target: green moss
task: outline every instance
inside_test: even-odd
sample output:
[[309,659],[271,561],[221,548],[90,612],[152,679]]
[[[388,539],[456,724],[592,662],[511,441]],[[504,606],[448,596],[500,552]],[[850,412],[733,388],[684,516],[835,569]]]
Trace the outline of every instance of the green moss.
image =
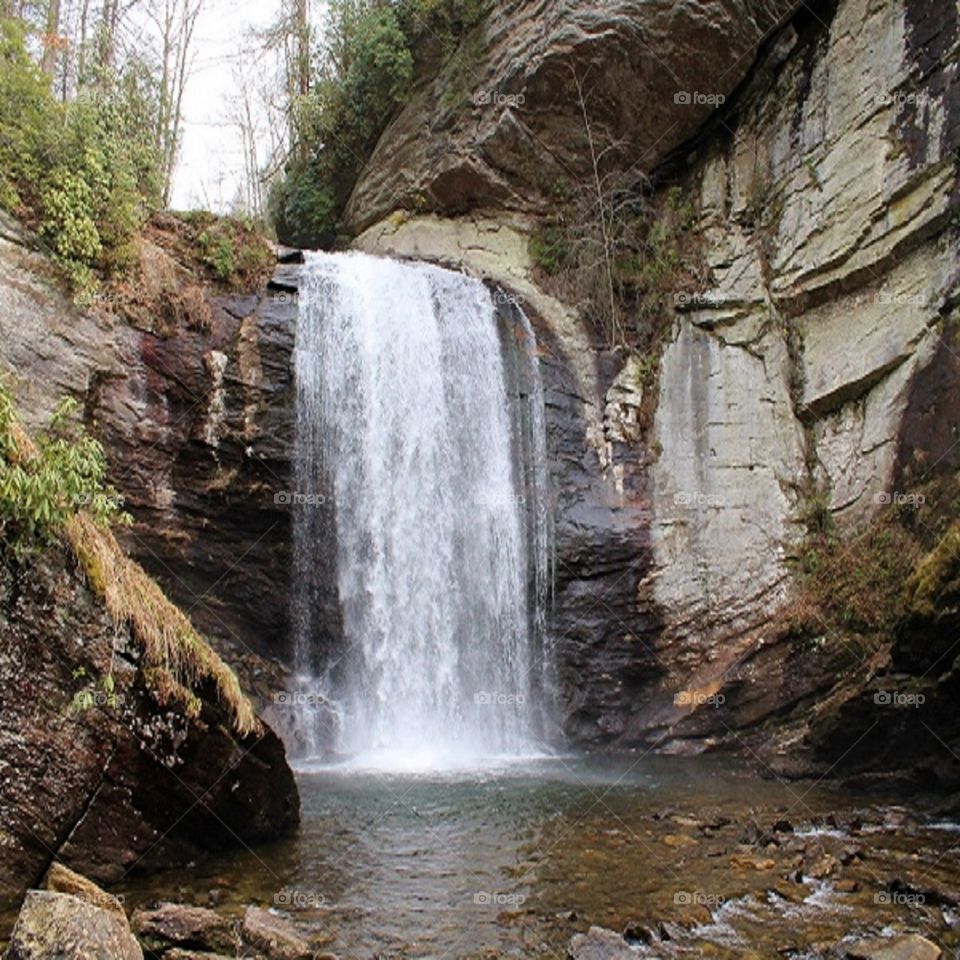
[[547,225],[532,236],[530,242],[530,253],[536,265],[552,276],[559,274],[570,259],[570,250],[568,244],[568,240],[560,226],[556,225]]
[[956,522],[932,550],[923,557],[907,584],[906,588],[911,612],[919,616],[932,617],[948,597],[953,598],[960,594],[960,522]]

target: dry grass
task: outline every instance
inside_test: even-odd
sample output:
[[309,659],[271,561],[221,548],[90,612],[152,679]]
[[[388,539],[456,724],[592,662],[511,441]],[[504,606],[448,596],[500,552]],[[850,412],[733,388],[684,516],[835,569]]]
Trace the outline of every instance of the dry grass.
[[[161,702],[179,701],[192,716],[199,712],[201,702],[192,690],[200,683],[211,680],[240,737],[259,732],[261,727],[250,702],[243,692],[235,675],[197,632],[185,614],[167,598],[159,587],[139,565],[127,556],[110,530],[97,524],[89,514],[80,511],[68,521],[63,532],[66,540],[84,569],[91,587],[102,599],[117,626],[129,626],[135,639],[143,648],[146,660],[144,674],[149,687]],[[22,461],[39,455],[35,443],[14,418],[8,426],[14,456]]]
[[214,683],[220,701],[230,713],[236,733],[246,736],[259,730],[259,722],[234,673],[199,635],[183,612],[167,599],[159,587],[140,566],[126,555],[110,531],[99,526],[81,512],[71,519],[65,530],[67,540],[85,570],[91,586],[102,598],[117,625],[129,625],[146,656],[146,675],[152,679],[152,687],[163,699],[176,698],[197,709],[199,703],[190,691],[198,684],[208,680]]

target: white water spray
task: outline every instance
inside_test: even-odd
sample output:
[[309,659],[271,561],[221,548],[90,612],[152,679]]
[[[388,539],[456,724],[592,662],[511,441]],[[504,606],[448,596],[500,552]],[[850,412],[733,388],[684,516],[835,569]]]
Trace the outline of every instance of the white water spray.
[[[543,398],[532,332],[521,312],[505,320],[485,285],[449,270],[353,254],[309,254],[303,271],[296,348],[298,501],[295,505],[295,616],[301,677],[315,677],[334,708],[311,714],[328,729],[308,735],[305,753],[320,754],[333,738],[335,752],[378,766],[447,766],[544,752],[543,716],[552,674],[545,630],[547,543]],[[324,597],[323,583],[334,582],[336,597]]]

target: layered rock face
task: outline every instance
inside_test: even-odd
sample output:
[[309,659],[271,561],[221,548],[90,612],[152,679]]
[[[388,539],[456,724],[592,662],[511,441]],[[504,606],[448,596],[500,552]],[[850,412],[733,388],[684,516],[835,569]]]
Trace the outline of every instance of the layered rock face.
[[132,871],[184,864],[206,851],[271,839],[288,834],[298,823],[299,797],[279,739],[266,727],[244,739],[234,734],[229,717],[212,690],[201,690],[200,714],[192,719],[174,702],[164,707],[142,665],[142,653],[125,628],[117,628],[64,553],[54,548],[21,563],[0,563],[0,754],[4,771],[0,791],[4,853],[0,863],[0,909],[10,908],[41,877],[54,859],[99,881],[116,881]]
[[603,4],[561,0],[509,0],[495,4],[491,16],[473,32],[431,82],[423,85],[383,135],[354,192],[345,217],[351,230],[362,230],[396,209],[436,209],[444,213],[483,209],[543,212],[549,208],[551,192],[558,179],[588,174],[592,147],[583,124],[583,108],[587,108],[598,131],[613,134],[642,170],[650,170],[673,149],[692,136],[719,100],[732,92],[748,72],[758,44],[796,5],[788,0],[726,0],[708,5],[668,0],[619,0]]
[[[960,144],[960,89],[953,74],[958,38],[956,4],[876,4],[847,0],[828,19],[800,16],[765,53],[734,111],[718,118],[713,132],[697,149],[688,189],[699,191],[706,256],[714,283],[698,297],[682,298],[675,335],[663,358],[655,436],[664,451],[650,473],[655,507],[654,552],[665,574],[655,580],[654,593],[670,624],[659,642],[671,663],[694,662],[688,686],[722,685],[737,691],[713,731],[755,718],[753,697],[766,697],[780,709],[830,679],[818,674],[788,678],[785,666],[758,677],[757,665],[769,660],[761,627],[781,602],[802,531],[797,520],[811,494],[824,497],[841,529],[855,527],[893,500],[906,481],[903,465],[909,463],[912,483],[944,470],[956,430],[955,383],[949,375],[928,381],[937,357],[949,356],[960,268],[956,242],[957,148]],[[919,438],[919,420],[937,409],[945,432]],[[925,403],[910,401],[927,381]],[[782,684],[778,697],[759,688]]]
[[[738,737],[736,732],[825,695],[837,679],[836,662],[794,645],[770,627],[791,591],[793,561],[802,548],[802,517],[813,499],[823,498],[841,529],[855,528],[888,504],[905,485],[956,467],[957,387],[953,333],[960,268],[957,247],[960,82],[956,76],[958,13],[956,4],[846,2],[806,7],[765,41],[739,89],[705,122],[656,122],[656,103],[642,112],[650,138],[664,137],[663,153],[633,148],[639,170],[651,169],[695,199],[708,283],[698,293],[678,295],[659,373],[657,410],[648,432],[636,426],[642,395],[631,362],[600,350],[582,320],[539,290],[523,238],[532,224],[513,200],[487,191],[474,204],[485,213],[457,219],[396,214],[368,228],[356,242],[365,249],[439,260],[494,279],[516,293],[539,320],[557,498],[557,599],[554,623],[567,680],[567,731],[587,742],[687,750]],[[356,225],[385,212],[375,181],[399,162],[449,215],[460,209],[442,199],[425,173],[468,153],[483,154],[489,129],[537,116],[539,64],[577,61],[578,42],[550,44],[549,17],[535,39],[515,24],[511,38],[526,44],[503,88],[526,102],[527,115],[508,102],[466,142],[453,121],[411,148],[401,135],[414,121],[404,114],[386,134],[349,210]],[[658,15],[649,5],[623,22],[603,11],[605,55],[628,46]],[[536,152],[544,170],[578,138],[559,121],[539,131]],[[612,120],[600,109],[599,120],[629,140],[636,134],[631,115]],[[727,91],[705,55],[700,89]],[[582,6],[566,26],[568,40],[594,15]],[[496,77],[499,47],[493,46],[477,73]],[[408,108],[419,123],[435,115],[424,99]],[[529,181],[513,173],[508,182],[527,198]],[[635,76],[621,81],[632,96],[646,88]]]
[[[956,318],[960,91],[956,68],[960,23],[956,2],[846,0],[799,6],[769,2],[592,4],[533,0],[501,4],[389,126],[355,190],[346,215],[360,249],[432,260],[490,280],[529,313],[540,341],[555,514],[555,599],[552,626],[560,661],[564,731],[580,743],[685,751],[728,742],[795,707],[809,714],[836,684],[838,664],[773,628],[791,590],[809,502],[823,498],[842,530],[855,530],[909,485],[960,467]],[[252,649],[286,653],[290,531],[287,509],[275,496],[289,489],[293,433],[292,362],[296,266],[283,267],[263,297],[215,301],[210,330],[182,330],[170,337],[70,311],[50,294],[16,242],[0,246],[2,358],[18,374],[23,413],[38,422],[60,391],[83,398],[137,519],[129,545],[206,632]],[[629,165],[695,200],[706,281],[700,291],[675,298],[656,382],[656,413],[648,424],[640,357],[604,349],[585,318],[541,289],[527,244],[558,180],[590,175],[585,107],[598,144],[614,139]],[[827,729],[821,738],[840,754],[844,740]]]
[[249,651],[285,655],[288,631],[289,508],[283,495],[289,490],[294,423],[292,361],[296,306],[283,276],[297,267],[279,268],[275,284],[255,297],[210,297],[210,320],[204,329],[182,328],[165,333],[131,324],[111,302],[99,302],[88,312],[74,308],[52,289],[43,259],[26,251],[25,240],[10,224],[0,242],[0,370],[8,375],[26,425],[33,430],[44,424],[61,396],[70,395],[81,403],[86,423],[105,446],[112,476],[136,522],[123,536],[130,553],[150,571],[204,633],[221,641],[235,663]]

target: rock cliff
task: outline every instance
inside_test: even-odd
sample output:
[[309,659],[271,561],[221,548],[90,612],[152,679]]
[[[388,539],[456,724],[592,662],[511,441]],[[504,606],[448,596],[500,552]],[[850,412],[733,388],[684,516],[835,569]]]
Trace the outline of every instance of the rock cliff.
[[[778,629],[778,617],[794,591],[810,504],[821,500],[839,531],[856,531],[916,484],[956,472],[955,323],[960,266],[957,243],[960,86],[956,73],[959,13],[956,4],[845,0],[788,10],[741,10],[737,30],[724,29],[729,6],[710,12],[726,35],[726,61],[719,68],[704,45],[692,75],[685,45],[705,40],[690,24],[656,47],[663,68],[654,81],[636,51],[625,74],[619,54],[656,31],[662,11],[653,5],[612,16],[583,4],[565,20],[515,25],[509,58],[498,18],[517,14],[502,8],[487,28],[485,52],[469,76],[512,98],[491,99],[466,120],[441,120],[445,99],[426,92],[388,128],[349,208],[359,247],[455,264],[513,290],[536,319],[543,346],[557,503],[557,601],[554,624],[563,652],[568,732],[587,742],[687,751],[726,741],[794,709],[808,716],[837,683],[837,662]],[[676,293],[656,379],[657,405],[649,428],[640,423],[644,394],[634,357],[602,350],[584,318],[546,294],[525,243],[547,206],[525,176],[490,158],[523,157],[522,142],[549,176],[557,158],[585,157],[583,119],[557,105],[576,103],[587,50],[604,62],[619,93],[599,95],[592,123],[612,131],[638,169],[693,203],[707,280],[698,291]],[[459,204],[444,199],[447,169],[484,171],[476,194],[458,188]],[[690,88],[721,95],[708,110],[687,112],[685,98],[654,86],[672,74],[679,94]],[[407,188],[424,191],[430,215],[386,209],[385,184],[393,186],[392,206],[404,207]],[[704,13],[696,5],[672,4],[677,22]],[[490,149],[509,129],[518,137],[507,151]],[[616,111],[628,97],[643,109]],[[851,672],[871,673],[864,657]]]
[[[0,368],[8,375],[28,429],[44,423],[58,400],[67,394],[80,401],[86,423],[106,448],[112,476],[136,522],[124,535],[126,548],[149,570],[203,631],[231,650],[234,662],[248,653],[285,655],[288,631],[287,578],[290,539],[289,510],[282,495],[289,489],[293,434],[292,355],[296,307],[281,268],[273,285],[253,296],[210,295],[202,325],[163,326],[153,312],[132,316],[111,298],[99,299],[90,310],[78,310],[52,288],[43,258],[29,252],[25,236],[8,222],[0,242]],[[170,259],[163,249],[152,248],[152,259]]]
[[103,882],[114,882],[132,871],[184,864],[207,851],[280,837],[296,826],[299,815],[297,791],[279,739],[266,727],[244,738],[234,733],[229,715],[212,689],[201,689],[200,714],[193,719],[173,703],[163,707],[151,688],[140,647],[125,627],[118,628],[64,551],[54,548],[22,562],[0,560],[0,754],[4,771],[0,802],[4,856],[0,862],[0,911],[13,907],[28,887],[36,884],[54,860]]
[[[957,336],[960,85],[956,71],[960,23],[956,0],[677,3],[504,1],[420,87],[384,133],[349,202],[346,223],[361,250],[430,259],[486,278],[531,315],[540,342],[555,515],[555,601],[552,628],[559,649],[565,733],[591,746],[693,751],[721,744],[748,748],[787,768],[795,745],[837,757],[856,740],[844,719],[882,679],[922,671],[899,646],[843,665],[829,650],[845,643],[830,624],[798,637],[782,620],[796,589],[811,509],[822,507],[842,537],[851,536],[920,483],[954,479],[960,465]],[[296,264],[281,265],[271,287],[257,297],[213,297],[210,326],[164,333],[100,313],[80,315],[55,298],[15,238],[0,245],[2,359],[19,376],[21,397],[36,397],[35,416],[61,391],[82,397],[137,519],[128,544],[206,631],[236,648],[284,655],[288,638],[289,519],[275,495],[289,489],[293,404],[290,357],[295,323]],[[694,210],[703,283],[675,294],[662,317],[665,334],[650,356],[607,347],[584,312],[545,282],[529,243],[558,204],[557,183],[591,176],[591,139],[612,145],[626,168],[649,179],[655,198],[676,189]],[[948,648],[930,698],[946,696],[954,675]],[[953,621],[933,617],[916,627],[927,637]],[[904,744],[920,729],[913,723],[898,726]],[[850,690],[837,687],[843,671],[856,677]]]

